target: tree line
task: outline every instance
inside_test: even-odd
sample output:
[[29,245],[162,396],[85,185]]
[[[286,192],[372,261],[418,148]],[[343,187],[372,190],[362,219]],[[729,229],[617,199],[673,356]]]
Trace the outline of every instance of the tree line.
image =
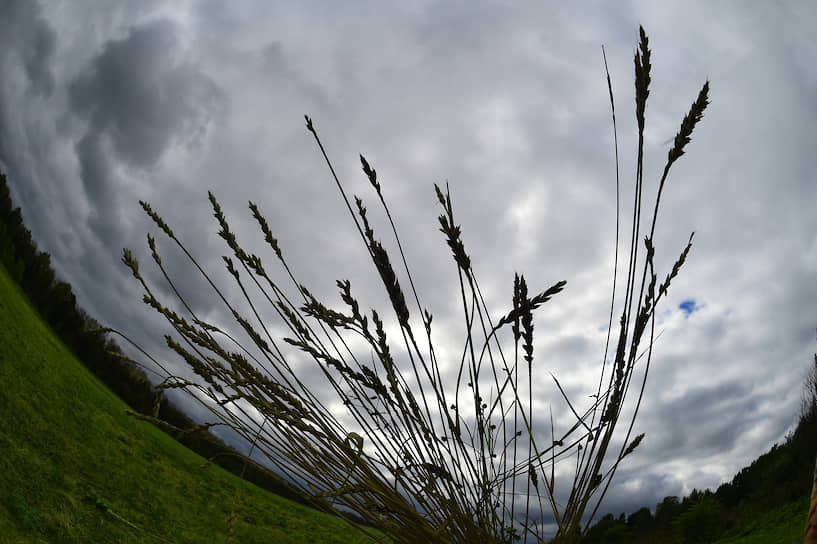
[[720,485],[716,491],[695,489],[686,497],[667,496],[656,505],[653,513],[647,506],[627,516],[622,512],[618,518],[609,513],[591,527],[582,544],[651,543],[705,544],[725,536],[729,531],[746,525],[764,513],[807,496],[811,488],[817,430],[817,353],[813,363],[805,381],[797,427],[785,437],[783,445],[774,444],[771,449],[738,472],[731,481]]
[[276,494],[312,507],[308,499],[296,492],[273,473],[242,455],[208,431],[182,432],[177,430],[194,428],[194,422],[156,390],[143,371],[121,357],[122,351],[118,344],[101,331],[102,325],[78,305],[71,286],[66,282],[59,280],[51,265],[51,255],[40,250],[24,223],[21,209],[13,207],[6,175],[0,172],[0,261],[10,276],[21,288],[34,308],[60,339],[87,368],[134,411],[140,414],[151,414],[157,401],[159,405],[158,418],[167,424],[159,427],[196,453],[251,482]]

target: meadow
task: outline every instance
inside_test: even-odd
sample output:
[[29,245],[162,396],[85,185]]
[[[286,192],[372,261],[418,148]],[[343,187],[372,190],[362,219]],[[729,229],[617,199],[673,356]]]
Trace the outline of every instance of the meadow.
[[54,335],[0,265],[0,452],[0,543],[63,542],[209,542],[253,542],[362,544],[371,540],[341,520],[268,493],[215,466],[201,467],[206,461],[152,425],[124,414],[127,406],[90,373]]
[[803,535],[806,513],[809,507],[809,497],[804,497],[800,500],[770,511],[766,514],[757,518],[754,522],[731,532],[730,536],[726,536],[717,540],[712,544],[801,544],[803,540]]

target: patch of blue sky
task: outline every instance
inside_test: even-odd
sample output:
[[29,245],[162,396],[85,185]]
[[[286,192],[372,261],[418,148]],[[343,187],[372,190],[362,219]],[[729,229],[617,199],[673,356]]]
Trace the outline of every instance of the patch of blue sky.
[[679,309],[683,311],[687,317],[701,308],[694,299],[687,299],[679,304]]

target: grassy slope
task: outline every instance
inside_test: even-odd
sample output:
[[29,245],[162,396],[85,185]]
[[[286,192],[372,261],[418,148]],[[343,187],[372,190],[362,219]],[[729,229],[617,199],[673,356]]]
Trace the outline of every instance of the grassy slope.
[[714,544],[803,544],[804,532],[810,497],[805,497],[798,501],[771,511],[738,531],[733,531],[734,535],[717,540]]
[[0,264],[0,542],[205,542],[356,543],[369,541],[363,535],[341,521],[263,491],[216,467],[199,469],[204,460],[148,424],[123,414],[126,406],[87,371],[53,335]]

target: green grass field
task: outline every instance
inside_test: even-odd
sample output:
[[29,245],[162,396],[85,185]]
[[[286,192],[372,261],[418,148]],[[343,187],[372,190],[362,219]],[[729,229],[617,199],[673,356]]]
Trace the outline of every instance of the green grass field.
[[28,542],[175,542],[359,543],[372,541],[346,523],[261,490],[215,466],[201,469],[204,460],[149,424],[125,415],[126,405],[85,369],[50,331],[0,265],[0,461],[0,543]]
[[737,531],[733,530],[731,536],[717,540],[714,544],[802,544],[804,537],[804,532],[809,504],[809,497],[807,496],[798,501],[769,512]]

